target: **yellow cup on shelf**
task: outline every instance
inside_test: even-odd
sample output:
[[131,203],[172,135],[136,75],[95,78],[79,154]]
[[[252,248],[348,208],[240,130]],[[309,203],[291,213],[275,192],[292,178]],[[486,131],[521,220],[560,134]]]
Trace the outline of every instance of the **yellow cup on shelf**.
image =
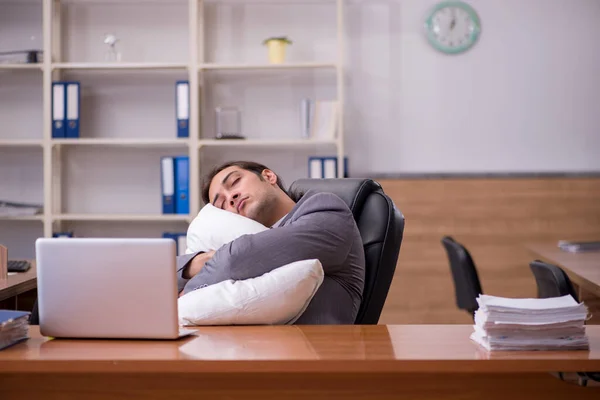
[[284,63],[286,54],[286,49],[288,45],[293,43],[285,37],[273,37],[266,39],[263,43],[268,47],[268,52],[269,62],[272,64],[280,64]]

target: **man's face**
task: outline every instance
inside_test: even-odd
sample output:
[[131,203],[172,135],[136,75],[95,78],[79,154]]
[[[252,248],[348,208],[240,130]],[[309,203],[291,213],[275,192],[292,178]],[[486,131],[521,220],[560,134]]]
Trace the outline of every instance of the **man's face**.
[[221,171],[214,176],[209,187],[209,198],[212,205],[225,210],[245,216],[263,224],[270,219],[270,212],[273,206],[277,201],[276,181],[277,177],[271,170],[264,170],[261,176],[263,179],[254,173],[238,167],[232,166]]

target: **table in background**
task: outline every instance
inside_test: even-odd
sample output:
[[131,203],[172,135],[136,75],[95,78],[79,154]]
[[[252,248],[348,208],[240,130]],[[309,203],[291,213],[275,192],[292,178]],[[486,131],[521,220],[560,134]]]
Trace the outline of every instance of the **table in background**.
[[310,397],[320,399],[375,399],[380,398],[441,399],[445,398],[511,400],[540,398],[545,400],[573,398],[580,400],[600,398],[600,387],[582,387],[559,380],[549,372],[600,371],[600,326],[587,327],[591,342],[590,351],[488,353],[469,340],[472,325],[372,325],[368,326],[293,326],[201,327],[193,336],[173,341],[125,340],[71,340],[42,338],[36,326],[31,328],[32,338],[0,352],[0,396],[3,400],[27,398],[62,399],[128,399],[132,398],[179,399],[203,398],[210,399],[296,399]]
[[587,322],[590,324],[600,324],[600,251],[593,251],[574,253],[564,251],[557,247],[557,242],[551,243],[531,244],[526,247],[544,261],[560,266],[568,275],[577,290],[580,301],[584,301],[587,305],[593,317]]
[[36,263],[32,259],[30,269],[25,272],[12,274],[8,275],[6,279],[0,279],[0,309],[7,309],[31,311],[34,302],[37,294],[37,280]]

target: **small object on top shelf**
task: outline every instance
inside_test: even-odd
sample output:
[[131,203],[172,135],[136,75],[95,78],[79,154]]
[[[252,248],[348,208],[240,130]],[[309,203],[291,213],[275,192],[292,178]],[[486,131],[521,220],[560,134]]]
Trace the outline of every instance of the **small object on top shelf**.
[[216,139],[246,139],[241,133],[241,114],[238,108],[234,107],[218,107],[215,109],[216,117]]
[[121,61],[121,54],[116,48],[116,43],[120,41],[114,34],[105,34],[104,43],[110,47],[108,49],[105,53],[105,61],[112,62],[117,62]]
[[263,44],[267,46],[268,50],[269,62],[272,64],[282,64],[285,60],[286,53],[286,49],[287,45],[294,43],[285,36],[282,37],[272,37],[264,40]]
[[43,62],[43,51],[39,50],[20,50],[18,51],[12,51],[0,52],[0,64],[32,64],[39,63]]

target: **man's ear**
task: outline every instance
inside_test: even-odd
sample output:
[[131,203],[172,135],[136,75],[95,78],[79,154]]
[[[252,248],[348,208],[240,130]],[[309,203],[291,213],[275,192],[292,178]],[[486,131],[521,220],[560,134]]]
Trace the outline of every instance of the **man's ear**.
[[277,175],[272,171],[268,169],[264,169],[261,174],[263,178],[264,179],[268,182],[273,185],[275,185],[277,181]]

